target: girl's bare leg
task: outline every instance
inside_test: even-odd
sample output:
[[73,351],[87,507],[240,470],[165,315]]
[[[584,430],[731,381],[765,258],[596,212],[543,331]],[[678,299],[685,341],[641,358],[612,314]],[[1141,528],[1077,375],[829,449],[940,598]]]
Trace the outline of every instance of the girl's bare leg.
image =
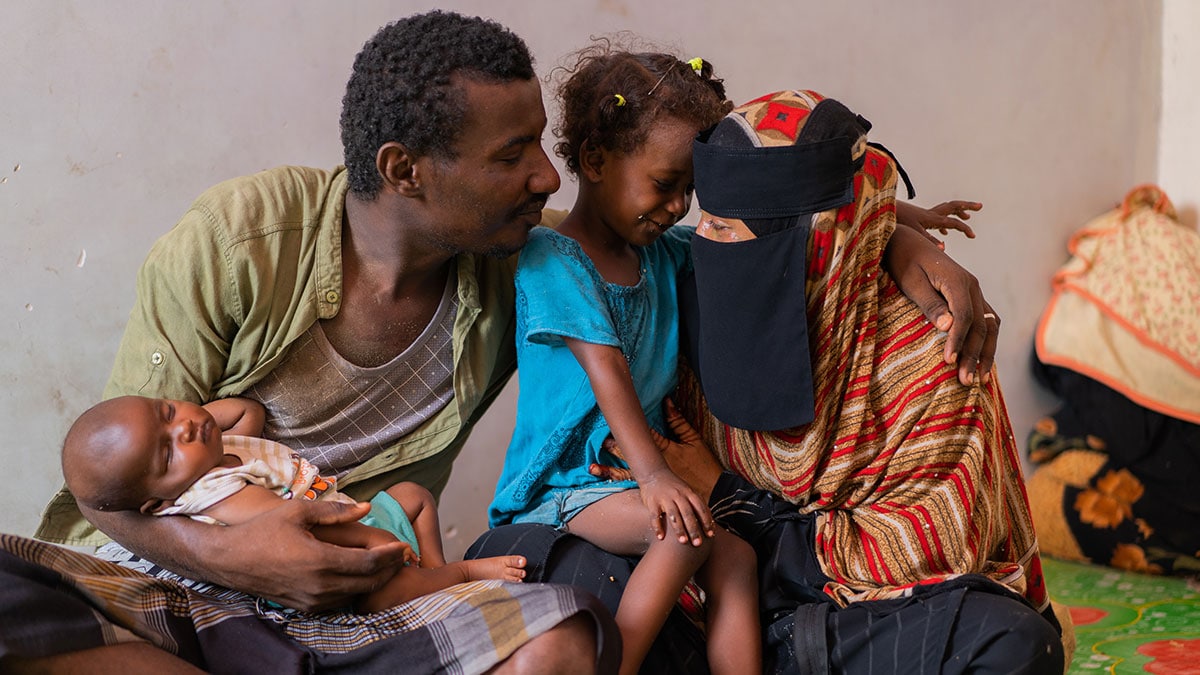
[[706,593],[706,627],[709,665],[713,674],[762,672],[762,634],[760,624],[756,554],[750,545],[732,533],[717,526],[711,555],[697,573],[697,581]]
[[589,506],[568,523],[567,530],[610,552],[621,555],[642,555],[627,584],[615,617],[622,638],[623,648],[620,671],[623,675],[636,673],[685,585],[708,556],[711,549],[711,541],[707,540],[699,547],[680,543],[672,536],[659,540],[651,527],[650,518],[637,490],[630,490],[609,496]]
[[416,483],[401,481],[386,490],[403,508],[415,532],[420,553],[420,568],[437,568],[446,564],[441,536],[439,520],[436,503],[430,491]]

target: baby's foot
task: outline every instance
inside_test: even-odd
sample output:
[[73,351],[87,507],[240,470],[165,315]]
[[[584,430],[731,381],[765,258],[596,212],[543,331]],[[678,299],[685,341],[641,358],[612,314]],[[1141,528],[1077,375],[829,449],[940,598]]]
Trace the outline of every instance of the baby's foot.
[[509,555],[461,561],[469,581],[492,579],[514,582],[520,582],[525,578],[526,574],[525,568],[526,560],[523,556]]

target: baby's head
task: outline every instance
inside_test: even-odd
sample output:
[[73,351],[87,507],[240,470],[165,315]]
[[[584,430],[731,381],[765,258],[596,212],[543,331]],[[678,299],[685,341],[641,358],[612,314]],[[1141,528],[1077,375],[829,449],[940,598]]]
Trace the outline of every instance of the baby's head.
[[723,81],[714,77],[712,65],[701,59],[683,61],[671,54],[655,52],[637,52],[615,49],[610,41],[604,39],[576,53],[575,67],[565,70],[569,75],[556,91],[560,107],[560,120],[554,131],[562,140],[555,145],[555,151],[565,162],[572,174],[580,176],[580,153],[585,145],[621,153],[630,153],[643,144],[655,124],[668,117],[687,123],[698,132],[717,123],[733,106],[726,99]]
[[207,410],[193,403],[135,396],[125,396],[104,401],[87,410],[72,425],[63,443],[62,467],[68,488],[80,503],[92,509],[103,511],[139,510],[148,514],[179,496],[193,482],[220,462],[223,455],[221,431]]

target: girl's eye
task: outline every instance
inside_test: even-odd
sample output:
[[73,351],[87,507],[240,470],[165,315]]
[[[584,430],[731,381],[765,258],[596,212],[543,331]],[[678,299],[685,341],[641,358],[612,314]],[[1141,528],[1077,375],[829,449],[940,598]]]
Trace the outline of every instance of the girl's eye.
[[175,413],[175,408],[173,404],[167,403],[167,411],[166,418],[168,422],[174,419]]

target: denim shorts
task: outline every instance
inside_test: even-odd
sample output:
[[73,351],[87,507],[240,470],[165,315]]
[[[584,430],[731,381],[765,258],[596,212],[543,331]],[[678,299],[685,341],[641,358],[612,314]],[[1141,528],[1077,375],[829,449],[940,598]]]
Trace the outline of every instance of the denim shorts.
[[560,529],[568,522],[586,508],[596,502],[611,495],[637,488],[636,480],[610,481],[597,483],[578,488],[555,488],[544,496],[541,503],[530,510],[513,517],[512,523],[541,523],[551,525]]

